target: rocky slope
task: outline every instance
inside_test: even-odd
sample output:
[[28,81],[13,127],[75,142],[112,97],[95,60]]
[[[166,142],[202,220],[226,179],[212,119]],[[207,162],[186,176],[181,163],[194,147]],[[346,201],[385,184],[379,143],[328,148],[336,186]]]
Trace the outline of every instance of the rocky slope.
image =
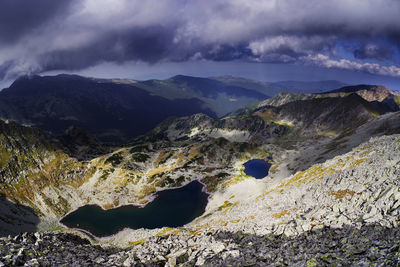
[[[381,109],[357,95],[353,94],[345,97],[323,98],[293,102],[277,107],[265,107],[247,115],[227,117],[219,120],[200,114],[165,121],[148,134],[123,147],[107,147],[93,137],[73,127],[63,136],[55,138],[33,128],[21,126],[12,122],[0,122],[1,182],[2,208],[0,229],[2,236],[38,230],[46,233],[3,238],[0,252],[4,264],[28,263],[54,264],[119,265],[144,264],[224,265],[308,264],[312,266],[333,263],[345,265],[356,262],[394,264],[398,261],[398,234],[400,203],[400,114]],[[200,180],[211,194],[205,214],[183,227],[176,228],[125,230],[111,237],[95,238],[75,230],[66,229],[58,223],[61,217],[83,205],[96,204],[106,209],[129,204],[143,205],[149,202],[156,191],[183,185],[195,179]],[[243,163],[252,158],[267,159],[272,165],[268,177],[260,180],[245,175]],[[44,244],[65,244],[61,251],[48,249]],[[64,232],[78,234],[90,241],[85,241]],[[76,262],[69,256],[77,252]],[[83,260],[91,252],[89,259]]]
[[[45,234],[25,234],[11,238],[2,238],[0,252],[2,264],[58,264],[111,266],[154,265],[180,266],[265,265],[298,265],[317,266],[334,264],[355,266],[375,264],[394,266],[400,263],[399,239],[400,235],[399,229],[400,195],[399,185],[400,161],[400,134],[374,138],[345,154],[279,181],[246,179],[223,193],[230,200],[208,210],[206,214],[182,228],[153,230],[128,230],[102,243],[129,241],[127,248],[121,249],[108,246],[98,247],[88,241],[73,235],[59,233]],[[221,196],[213,195],[211,203],[221,201]]]

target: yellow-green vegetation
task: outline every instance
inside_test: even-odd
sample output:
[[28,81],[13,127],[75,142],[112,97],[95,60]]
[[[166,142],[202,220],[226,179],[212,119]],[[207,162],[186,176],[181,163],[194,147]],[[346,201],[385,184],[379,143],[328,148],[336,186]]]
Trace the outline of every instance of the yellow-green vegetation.
[[231,209],[232,211],[232,208],[238,205],[240,203],[237,201],[233,203],[228,202],[230,203],[226,203],[228,206],[224,208],[225,209],[221,212],[224,214],[228,213]]
[[49,232],[53,232],[64,231],[66,228],[61,225],[58,224],[52,228],[47,231]]
[[288,122],[287,122],[280,120],[271,120],[270,122],[280,125],[291,127],[295,126],[292,124],[294,123]]
[[209,192],[213,192],[217,191],[217,189],[218,185],[222,183],[230,174],[223,172],[220,173],[214,176],[208,176],[201,179],[201,182],[205,184],[206,186],[206,190]]
[[313,259],[308,260],[307,263],[307,267],[314,267],[318,266],[317,261],[314,257]]
[[162,236],[168,233],[173,230],[173,228],[167,227],[165,227],[165,228],[156,234],[156,236]]
[[365,150],[367,151],[364,151],[358,155],[361,157],[363,157],[371,153],[373,151],[371,150]]
[[335,137],[338,133],[334,131],[330,130],[331,131],[318,130],[317,133],[319,136],[330,137]]
[[368,108],[370,107],[365,107],[367,111],[370,115],[374,117],[378,117],[379,116],[383,114],[378,111],[379,110]]
[[269,122],[274,122],[272,121],[276,120],[276,116],[277,116],[275,112],[274,113],[273,109],[268,109],[262,112],[257,112],[256,115],[257,116],[263,119],[264,121]]
[[173,152],[167,151],[162,151],[157,159],[154,164],[156,165],[154,166],[158,166],[164,164],[173,156]]
[[279,163],[276,163],[272,165],[269,170],[269,173],[273,174],[276,173],[279,167]]
[[[45,189],[51,186],[56,191],[63,186],[67,185],[77,188],[90,178],[96,172],[96,168],[88,167],[88,162],[81,162],[71,157],[55,144],[50,143],[48,138],[35,129],[24,127],[10,123],[10,125],[5,126],[5,132],[0,135],[0,167],[6,170],[9,175],[1,178],[11,177],[13,179],[5,180],[0,185],[0,193],[5,195],[9,199],[14,202],[30,206],[40,216],[44,216],[36,205],[36,196],[39,196],[48,207],[56,214],[60,216],[65,215],[70,209],[70,205],[66,199],[60,195],[50,198],[44,193]],[[13,156],[15,160],[9,161]],[[4,134],[8,134],[6,138]]]
[[143,244],[144,242],[145,244],[146,239],[142,239],[138,240],[129,242],[130,246],[134,246]]
[[184,183],[185,179],[185,176],[182,175],[175,179],[173,179],[169,176],[168,175],[164,175],[164,173],[162,173],[158,174],[152,175],[156,177],[153,178],[152,176],[148,183],[152,183],[155,178],[158,178],[155,183],[156,186],[159,187],[163,188],[166,187],[176,187],[180,186]]
[[[244,162],[254,158],[262,158],[266,160],[266,161],[270,161],[270,159],[269,159],[271,156],[270,152],[267,148],[263,147],[259,147],[250,145],[246,145],[246,149],[243,151],[239,151],[242,152],[239,161]],[[242,143],[239,148],[241,149]]]
[[106,180],[109,176],[109,175],[115,171],[115,170],[114,168],[110,168],[112,169],[103,170],[103,174],[99,177],[101,181],[102,180]]
[[218,207],[217,211],[221,211],[227,208],[232,206],[234,204],[228,201],[225,201],[224,204],[219,207]]
[[314,182],[322,178],[326,175],[332,174],[336,172],[335,168],[330,167],[322,168],[322,164],[315,164],[310,168],[304,171],[300,171],[285,183],[279,186],[280,188],[288,186],[300,186],[301,184]]
[[344,190],[332,191],[329,192],[329,194],[333,196],[337,199],[341,199],[347,197],[345,196],[350,196],[350,199],[355,193],[356,192],[351,190],[345,189]]
[[162,172],[158,172],[160,173],[156,173],[150,176],[148,180],[148,184],[149,184],[153,183],[156,178],[160,178],[166,173]]
[[238,183],[246,180],[252,178],[252,177],[246,175],[243,170],[241,170],[239,175],[238,175],[235,177],[228,180],[223,184],[225,188],[226,187],[227,187]]
[[348,169],[352,169],[359,165],[367,160],[367,158],[360,158],[356,159],[350,162]]
[[0,149],[0,169],[2,169],[7,166],[8,163],[11,158],[11,154],[5,149],[2,146]]
[[268,109],[263,112],[257,112],[255,115],[261,118],[266,122],[268,122],[272,123],[289,127],[293,127],[294,126],[293,123],[277,119],[277,115],[272,109]]
[[154,185],[143,185],[141,189],[141,197],[143,198],[152,194],[156,192],[156,189]]
[[381,114],[376,111],[371,110],[367,110],[370,115],[374,117],[377,117],[381,115]]
[[396,95],[395,94],[394,99],[395,103],[399,106],[400,106],[400,97]]
[[276,213],[272,214],[272,217],[278,219],[286,215],[289,215],[290,213],[290,211],[288,210],[283,210],[283,211]]

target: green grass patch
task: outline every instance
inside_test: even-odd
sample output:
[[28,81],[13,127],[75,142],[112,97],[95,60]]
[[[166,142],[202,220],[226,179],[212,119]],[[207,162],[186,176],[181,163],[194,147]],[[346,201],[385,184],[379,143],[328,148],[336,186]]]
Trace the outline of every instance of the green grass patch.
[[12,155],[6,150],[2,150],[1,152],[0,150],[0,169],[2,169],[7,166],[8,163],[11,158]]

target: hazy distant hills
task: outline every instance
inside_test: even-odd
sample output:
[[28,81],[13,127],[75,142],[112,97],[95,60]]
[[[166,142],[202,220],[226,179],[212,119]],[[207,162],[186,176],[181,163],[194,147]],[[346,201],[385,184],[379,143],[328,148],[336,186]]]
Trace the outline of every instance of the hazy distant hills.
[[[204,78],[179,75],[163,80],[156,80],[138,81],[123,79],[98,79],[65,74],[54,76],[40,76],[22,77],[15,81],[10,87],[0,91],[0,118],[11,119],[23,124],[32,125],[56,134],[61,134],[72,126],[77,126],[93,134],[102,141],[110,141],[125,142],[136,136],[146,133],[168,117],[174,116],[179,117],[200,113],[204,113],[216,119],[248,105],[257,103],[283,91],[300,93],[305,92],[318,92],[329,89],[336,89],[340,82],[334,81],[312,82],[308,83],[300,82],[285,82],[270,84],[237,77],[227,76],[212,78]],[[299,89],[294,88],[298,85]]]
[[244,78],[231,76],[220,76],[212,78],[222,82],[234,86],[239,86],[250,89],[255,90],[268,95],[273,96],[281,92],[292,93],[316,93],[328,91],[343,87],[348,85],[342,82],[333,80],[319,81],[290,81],[268,82],[264,82],[256,81]]
[[272,95],[268,90],[256,90],[250,86],[251,83],[240,85],[233,85],[213,79],[187,76],[182,75],[178,75],[165,80],[152,80],[137,82],[134,85],[156,95],[171,99],[178,99],[194,98],[199,99],[204,102],[206,107],[215,112],[218,117],[221,117],[234,110],[244,106],[267,98]]
[[297,92],[308,93],[316,93],[328,91],[334,89],[340,88],[345,86],[348,85],[344,83],[339,81],[331,80],[328,80],[324,81],[309,81],[311,82],[303,81],[283,81],[272,83],[270,84],[273,86],[289,89],[289,90],[286,90],[287,92],[291,91],[290,88],[291,89]]

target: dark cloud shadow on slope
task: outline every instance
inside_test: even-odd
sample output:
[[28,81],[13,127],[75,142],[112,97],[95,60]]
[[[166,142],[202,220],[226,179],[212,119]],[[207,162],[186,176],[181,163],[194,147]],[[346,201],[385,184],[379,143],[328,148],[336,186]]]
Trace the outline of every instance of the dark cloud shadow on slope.
[[40,219],[32,208],[22,205],[14,203],[9,200],[3,195],[0,194],[0,237],[11,235],[11,236],[16,235],[23,232],[32,232],[37,231],[37,227],[40,221]]

